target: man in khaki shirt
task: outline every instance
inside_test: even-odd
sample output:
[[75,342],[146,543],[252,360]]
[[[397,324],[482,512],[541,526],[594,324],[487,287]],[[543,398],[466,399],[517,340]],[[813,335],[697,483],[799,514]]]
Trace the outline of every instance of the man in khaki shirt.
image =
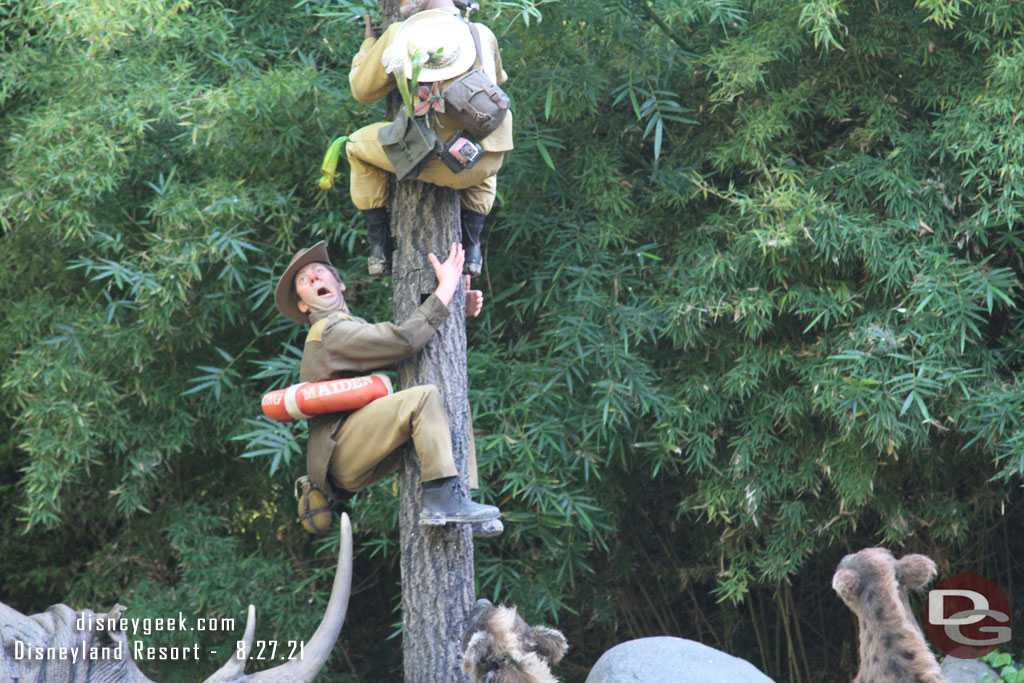
[[[459,492],[448,421],[439,393],[433,385],[414,387],[377,399],[356,411],[312,416],[308,421],[307,469],[311,482],[322,490],[337,496],[338,490],[359,491],[394,471],[401,461],[396,449],[411,439],[420,460],[423,505],[419,524],[469,523],[495,521],[501,513],[496,507],[476,503]],[[328,258],[325,241],[296,253],[278,283],[274,299],[279,311],[292,321],[311,324],[304,347],[299,379],[307,383],[352,377],[405,360],[423,348],[449,313],[448,308],[462,274],[464,255],[461,245],[453,244],[449,257],[441,264],[433,253],[428,256],[439,282],[437,289],[405,323],[371,323],[351,315],[344,297],[345,286]],[[482,305],[482,292],[467,289],[467,316],[477,316]],[[471,482],[475,482],[475,459],[471,459]]]
[[[455,173],[439,159],[431,159],[417,177],[420,181],[461,190],[462,243],[466,253],[466,273],[478,275],[482,266],[480,236],[485,218],[492,208],[496,191],[496,175],[502,165],[504,153],[512,149],[512,115],[510,110],[500,126],[480,142],[484,154],[474,167]],[[378,132],[389,122],[378,122],[359,129],[348,138],[346,153],[350,166],[350,194],[353,202],[365,217],[371,249],[369,268],[371,276],[388,274],[391,253],[389,223],[385,207],[388,199],[388,173],[394,172],[378,139]],[[397,65],[400,78],[402,63],[410,57],[389,52],[406,21],[394,23],[377,39],[367,16],[364,41],[353,61],[349,77],[353,96],[360,102],[369,103],[384,97],[396,87],[395,74],[386,70]],[[400,8],[405,19],[415,14],[415,21],[443,28],[447,22],[459,22],[459,13],[452,0],[402,0]],[[507,80],[494,34],[483,24],[474,24],[478,32],[481,50],[471,65],[499,85]],[[465,71],[456,74],[442,68],[433,71],[429,62],[420,73],[419,82],[441,81],[442,89]],[[435,113],[431,118],[436,124],[439,137],[443,142],[460,131],[460,126],[444,113]],[[457,48],[462,51],[475,52],[475,45],[471,41]]]

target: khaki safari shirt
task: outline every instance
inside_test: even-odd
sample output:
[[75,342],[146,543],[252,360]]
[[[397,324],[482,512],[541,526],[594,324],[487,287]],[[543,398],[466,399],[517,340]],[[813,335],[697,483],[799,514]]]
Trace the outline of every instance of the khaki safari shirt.
[[[372,37],[365,39],[353,62],[349,76],[352,93],[359,102],[370,103],[385,96],[396,87],[394,76],[386,72],[381,60],[384,50],[389,47],[403,22],[397,22],[390,25],[379,39]],[[481,24],[474,23],[479,35],[482,54],[478,54],[474,67],[485,74],[499,85],[507,81],[507,75],[503,69],[496,38],[489,28]],[[487,152],[504,152],[513,149],[512,134],[512,113],[510,109],[501,125],[479,143]],[[460,126],[447,115],[438,113],[436,117],[440,139],[445,141],[461,130]],[[442,88],[446,88],[453,79],[443,82]],[[452,14],[458,16],[458,9],[451,8]]]
[[[300,370],[300,382],[315,382],[354,377],[404,360],[423,348],[449,314],[448,308],[433,294],[402,324],[387,322],[372,324],[360,318],[338,311],[310,313],[311,326],[305,342]],[[348,413],[333,413],[314,416],[308,420],[307,470],[312,483],[324,491],[336,495],[337,489],[327,479],[327,468],[335,447],[335,438]]]

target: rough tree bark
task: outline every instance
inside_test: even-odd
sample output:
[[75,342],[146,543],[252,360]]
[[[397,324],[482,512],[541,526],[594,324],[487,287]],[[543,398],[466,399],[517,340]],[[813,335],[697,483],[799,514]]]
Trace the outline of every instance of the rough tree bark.
[[[446,683],[470,680],[462,671],[459,643],[474,601],[474,574],[472,532],[470,525],[447,525],[440,527],[419,527],[418,520],[421,507],[420,467],[410,444],[400,474],[401,567],[403,602],[403,644],[404,680],[408,683],[433,681]],[[436,287],[436,279],[426,254],[433,252],[443,261],[452,242],[461,240],[459,192],[415,181],[393,182],[390,207],[391,226],[396,248],[393,260],[393,307],[395,320],[406,320]],[[438,387],[449,417],[454,455],[462,490],[468,495],[469,419],[467,389],[464,293],[461,284],[450,305],[451,314],[423,350],[399,369],[399,389],[430,383]],[[381,0],[381,11],[385,26],[398,19],[397,0]],[[389,118],[393,118],[398,105],[394,96],[389,98]]]
[[[461,671],[459,643],[474,601],[474,574],[471,526],[463,524],[421,528],[418,524],[421,496],[419,463],[409,447],[400,476],[401,500],[401,567],[403,590],[403,625],[404,679],[407,683],[429,681],[448,682],[469,680]],[[435,276],[426,254],[448,254],[448,245],[459,237],[458,192],[413,181],[398,182],[392,203],[392,225],[397,247],[394,260],[394,308],[396,319],[407,319],[436,286]],[[450,422],[453,449],[462,490],[468,495],[469,418],[468,414],[464,301],[461,286],[451,304],[452,312],[422,352],[402,366],[399,372],[399,388],[433,383],[440,390]]]

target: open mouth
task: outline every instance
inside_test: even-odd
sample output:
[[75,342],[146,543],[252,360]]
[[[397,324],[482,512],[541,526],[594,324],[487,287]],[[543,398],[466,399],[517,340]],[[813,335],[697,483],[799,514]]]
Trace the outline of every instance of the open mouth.
[[330,294],[330,290],[328,288],[324,287],[319,287],[316,293],[318,297],[321,297],[326,296]]

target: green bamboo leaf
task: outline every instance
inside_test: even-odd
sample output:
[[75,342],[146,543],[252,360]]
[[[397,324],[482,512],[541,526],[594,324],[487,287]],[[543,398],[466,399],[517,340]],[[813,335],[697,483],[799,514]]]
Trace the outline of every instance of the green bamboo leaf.
[[661,117],[659,115],[655,126],[654,149],[654,158],[655,166],[657,166],[660,156],[662,146],[663,132],[663,125]]
[[902,405],[899,413],[901,416],[906,413],[906,412],[910,406],[917,397],[915,392],[911,390],[906,397]]
[[555,166],[551,157],[542,141],[538,139],[537,144],[538,150],[541,156],[545,163],[550,169],[555,170]]

